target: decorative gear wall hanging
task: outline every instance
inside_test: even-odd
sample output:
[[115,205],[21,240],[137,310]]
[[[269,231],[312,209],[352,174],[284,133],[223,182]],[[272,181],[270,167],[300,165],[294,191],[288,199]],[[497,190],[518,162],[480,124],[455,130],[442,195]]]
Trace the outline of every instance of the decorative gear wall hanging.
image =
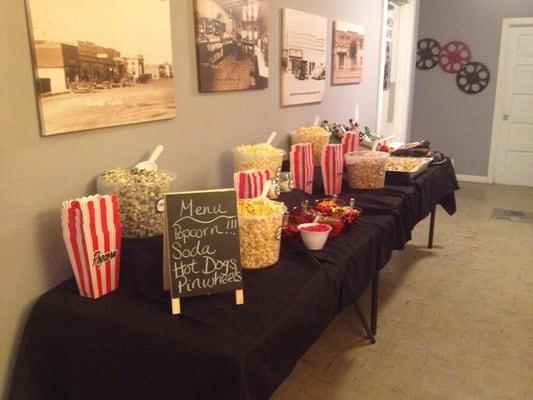
[[457,74],[456,79],[457,85],[462,92],[469,94],[477,94],[484,90],[488,85],[490,81],[490,71],[483,63],[477,62],[471,62],[464,65]]
[[453,41],[444,45],[441,50],[440,55],[439,64],[441,69],[446,73],[455,74],[459,72],[463,66],[471,61],[471,52],[468,46],[464,43],[460,41]]
[[434,68],[439,62],[441,50],[441,45],[437,40],[430,38],[425,38],[418,41],[417,52],[417,60],[416,64],[418,69],[424,70],[428,70]]

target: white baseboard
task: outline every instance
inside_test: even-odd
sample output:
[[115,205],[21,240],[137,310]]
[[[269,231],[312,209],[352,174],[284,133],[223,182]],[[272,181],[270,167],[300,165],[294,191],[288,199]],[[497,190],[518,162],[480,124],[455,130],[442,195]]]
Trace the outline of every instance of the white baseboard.
[[456,174],[458,181],[466,182],[481,183],[488,183],[488,177],[486,176],[466,175]]

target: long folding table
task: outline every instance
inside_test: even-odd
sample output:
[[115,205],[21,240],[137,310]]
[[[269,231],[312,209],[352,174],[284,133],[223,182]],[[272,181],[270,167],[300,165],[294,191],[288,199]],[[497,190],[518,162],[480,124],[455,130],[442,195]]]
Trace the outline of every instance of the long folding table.
[[[85,299],[78,295],[75,283],[72,279],[62,283],[42,296],[35,304],[28,319],[19,351],[10,394],[11,400],[38,399],[267,399],[290,373],[296,363],[342,309],[356,302],[366,288],[372,285],[371,329],[376,334],[379,272],[389,262],[394,249],[402,249],[407,242],[416,223],[434,213],[438,203],[451,215],[456,209],[454,192],[458,189],[453,166],[448,163],[430,168],[407,185],[368,191],[348,190],[340,198],[354,198],[364,212],[354,225],[339,237],[329,241],[323,250],[312,252],[306,249],[299,238],[283,240],[279,262],[268,269],[244,272],[245,305],[235,306],[232,293],[183,299],[181,316],[171,316],[168,294],[162,291],[162,238],[124,241],[120,289],[98,300]],[[296,190],[281,197],[289,207],[324,196],[318,184],[314,196]],[[434,237],[432,222],[430,237]]]

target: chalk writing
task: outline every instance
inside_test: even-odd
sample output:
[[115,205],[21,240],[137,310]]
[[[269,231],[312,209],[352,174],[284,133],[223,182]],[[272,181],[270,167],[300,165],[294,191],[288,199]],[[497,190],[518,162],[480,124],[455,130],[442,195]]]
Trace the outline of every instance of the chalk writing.
[[183,297],[234,290],[242,288],[242,274],[240,264],[240,257],[238,233],[238,222],[236,212],[236,198],[234,190],[223,190],[223,191],[170,194],[166,196],[166,207],[168,228],[169,266],[171,273],[172,293],[173,297]]

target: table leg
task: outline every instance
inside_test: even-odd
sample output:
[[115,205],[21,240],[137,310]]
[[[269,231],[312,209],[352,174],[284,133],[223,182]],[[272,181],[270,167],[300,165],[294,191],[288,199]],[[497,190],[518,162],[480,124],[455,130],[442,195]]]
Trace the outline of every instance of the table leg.
[[372,284],[372,289],[371,312],[371,329],[373,334],[376,335],[377,331],[378,306],[379,283],[379,270],[377,270],[373,279]]
[[354,302],[356,310],[365,330],[369,339],[371,343],[371,344],[375,344],[376,342],[375,338],[370,328],[367,320],[363,314],[357,303],[357,301]]
[[428,248],[431,249],[433,248],[434,234],[435,223],[436,211],[436,206],[434,206],[431,211],[430,220],[430,227],[428,244]]

